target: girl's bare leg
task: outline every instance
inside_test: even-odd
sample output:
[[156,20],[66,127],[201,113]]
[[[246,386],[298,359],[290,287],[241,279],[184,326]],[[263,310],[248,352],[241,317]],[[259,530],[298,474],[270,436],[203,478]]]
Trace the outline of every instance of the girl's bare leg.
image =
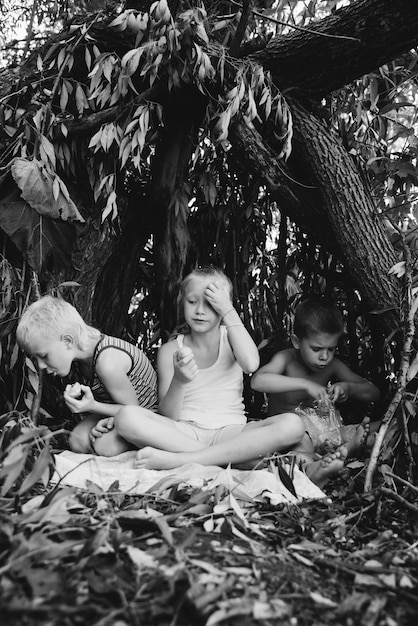
[[146,447],[137,452],[135,466],[139,468],[158,469],[169,469],[190,463],[221,466],[248,463],[250,467],[258,460],[268,454],[278,451],[286,451],[296,446],[304,436],[304,424],[300,417],[292,413],[285,413],[247,424],[241,433],[231,438],[211,446],[192,451],[169,451],[162,449],[162,446]]
[[183,451],[198,451],[205,447],[202,443],[180,431],[176,426],[174,421],[166,417],[140,407],[132,406],[126,406],[121,408],[115,417],[115,426],[116,430],[121,437],[132,444],[133,448],[141,448],[144,446],[151,446],[176,453]]

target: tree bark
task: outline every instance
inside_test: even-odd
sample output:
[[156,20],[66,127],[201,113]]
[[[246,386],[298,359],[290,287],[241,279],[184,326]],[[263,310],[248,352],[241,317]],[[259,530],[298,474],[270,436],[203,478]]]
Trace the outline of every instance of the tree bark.
[[355,286],[363,295],[365,312],[388,309],[382,314],[380,327],[387,337],[399,324],[399,312],[396,307],[401,298],[397,280],[387,272],[397,261],[394,249],[368,190],[352,160],[337,136],[329,131],[319,120],[296,103],[291,103],[294,128],[293,150],[287,166],[278,161],[256,130],[244,124],[236,125],[232,131],[232,139],[234,148],[249,170],[257,173],[277,201],[282,213],[289,216],[303,231],[309,233],[313,239],[341,258]]
[[76,281],[81,286],[74,290],[71,288],[71,298],[88,324],[98,325],[99,321],[96,317],[93,310],[93,299],[97,282],[103,267],[113,248],[114,240],[104,228],[94,220],[88,220],[85,226],[80,227],[72,255],[72,268],[63,271],[59,281]]
[[[248,129],[242,127],[237,135],[231,134],[237,148],[241,147],[249,154],[245,158],[262,176],[285,212],[318,240],[329,244],[336,237],[342,249],[347,266],[358,284],[365,288],[367,305],[373,308],[390,300],[392,305],[398,302],[393,282],[388,279],[387,272],[393,260],[393,253],[369,197],[363,198],[362,181],[352,170],[352,164],[340,145],[334,149],[334,136],[325,136],[323,126],[294,103],[295,127],[294,152],[287,168],[274,158],[274,154]],[[415,0],[358,0],[328,17],[309,26],[309,31],[298,31],[271,40],[264,49],[249,57],[269,69],[281,90],[299,97],[318,98],[405,52],[418,42],[418,13]],[[154,225],[156,252],[156,286],[164,328],[169,329],[174,322],[173,305],[187,252],[187,209],[176,214],[172,203],[173,197],[186,179],[193,144],[202,115],[202,103],[197,108],[188,88],[185,93],[170,101],[171,108],[162,142],[157,148],[153,166],[153,178],[148,205]],[[112,119],[120,111],[116,107],[75,121],[71,131],[92,133],[103,121]],[[94,32],[103,38],[105,49],[127,50],[131,43],[101,23]],[[11,83],[9,72],[0,72],[0,93],[6,94],[17,88],[16,70]],[[35,67],[36,54],[19,71],[21,81],[29,83]],[[376,243],[363,248],[359,243],[359,228],[377,237]],[[347,179],[342,173],[345,165],[350,166],[350,187],[347,191]],[[334,161],[328,160],[331,154],[338,169],[335,182],[330,179]],[[316,190],[302,187],[301,182],[319,186]],[[315,131],[321,133],[321,144],[316,146]],[[80,275],[88,277],[90,268],[80,269]],[[68,34],[62,33],[53,39],[63,41]],[[366,212],[370,223],[367,227],[362,220]],[[133,249],[125,245],[124,254],[130,255]],[[87,254],[85,260],[89,266],[91,258]],[[362,207],[363,211],[356,212],[353,207]],[[327,214],[325,219],[322,200]],[[90,297],[85,296],[86,306]],[[249,138],[255,142],[252,147]]]
[[181,93],[172,93],[164,105],[165,117],[162,138],[157,147],[152,166],[149,204],[154,225],[155,277],[156,299],[158,303],[162,337],[166,339],[168,335],[173,329],[177,321],[176,305],[179,285],[182,278],[189,245],[189,235],[187,224],[189,196],[184,186],[188,179],[188,171],[192,151],[197,143],[199,128],[205,110],[206,100],[201,94],[192,88],[184,88]]
[[138,207],[130,197],[128,197],[127,215],[123,221],[121,234],[114,238],[113,244],[107,257],[102,262],[102,267],[97,277],[92,300],[93,316],[96,326],[106,333],[124,337],[127,326],[128,313],[137,282],[138,266],[140,257],[150,235],[151,229],[149,216],[145,206]]
[[382,314],[383,326],[387,337],[399,324],[399,305],[401,298],[398,280],[389,274],[389,270],[398,260],[382,220],[382,216],[378,214],[372,198],[352,159],[343,146],[341,140],[321,123],[315,116],[309,113],[293,101],[292,107],[294,134],[293,145],[296,158],[305,171],[310,173],[320,193],[324,208],[333,228],[334,236],[339,245],[346,267],[364,299],[366,312],[388,309]]
[[418,8],[416,0],[358,0],[338,10],[330,16],[309,25],[309,32],[297,30],[288,35],[272,38],[263,50],[253,54],[250,58],[270,70],[274,81],[283,93],[290,93],[294,96],[301,95],[314,99],[318,99],[344,86],[403,54],[418,44]]
[[[255,128],[240,121],[232,126],[229,135],[236,158],[243,166],[265,183],[273,199],[277,202],[281,212],[285,214],[316,242],[323,245],[331,252],[339,254],[339,249],[336,245],[334,238],[331,224],[321,205],[319,195],[315,198],[313,192],[307,197],[301,198],[303,188],[308,183],[295,178],[295,173],[291,171],[286,163],[277,158],[273,150]],[[316,192],[316,182],[314,186]]]

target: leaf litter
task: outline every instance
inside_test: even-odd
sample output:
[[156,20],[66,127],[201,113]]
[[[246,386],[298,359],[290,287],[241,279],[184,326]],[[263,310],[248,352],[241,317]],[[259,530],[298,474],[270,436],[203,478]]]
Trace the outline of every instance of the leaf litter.
[[418,613],[418,517],[414,510],[403,506],[379,489],[363,495],[360,461],[327,484],[328,498],[273,506],[269,500],[251,501],[219,484],[209,491],[161,480],[152,491],[136,496],[121,492],[117,481],[106,491],[92,483],[87,490],[38,483],[27,492],[11,491],[0,498],[0,596],[3,626],[112,625],[181,626],[314,625],[402,626],[415,624]]

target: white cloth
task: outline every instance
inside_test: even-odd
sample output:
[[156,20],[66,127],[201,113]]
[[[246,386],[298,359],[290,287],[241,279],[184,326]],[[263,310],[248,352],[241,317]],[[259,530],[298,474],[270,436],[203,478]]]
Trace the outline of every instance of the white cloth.
[[51,482],[88,489],[91,482],[105,491],[118,480],[118,491],[134,494],[142,494],[153,491],[160,493],[176,484],[184,484],[207,490],[222,484],[229,488],[237,499],[261,501],[267,497],[273,505],[281,503],[295,503],[303,499],[322,499],[328,497],[307,476],[296,467],[294,469],[293,482],[297,496],[296,498],[283,484],[276,474],[266,469],[243,471],[229,468],[225,469],[215,466],[205,466],[197,464],[188,464],[174,470],[159,470],[135,469],[133,463],[137,451],[129,451],[114,457],[104,457],[87,454],[81,454],[65,451],[55,456],[56,468]]
[[[214,429],[235,424],[245,424],[247,420],[244,412],[243,393],[243,371],[236,361],[228,340],[227,331],[224,326],[220,326],[220,339],[218,356],[214,364],[208,368],[200,369],[194,379],[186,385],[182,411],[181,420],[197,423],[202,428]],[[176,338],[180,348],[183,344],[183,334]]]

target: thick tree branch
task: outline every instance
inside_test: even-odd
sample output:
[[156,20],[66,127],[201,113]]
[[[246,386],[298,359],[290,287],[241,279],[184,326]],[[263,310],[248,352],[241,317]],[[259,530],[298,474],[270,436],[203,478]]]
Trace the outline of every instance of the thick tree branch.
[[[89,114],[77,119],[66,122],[67,134],[71,136],[86,134],[90,134],[102,125],[116,120],[121,115],[123,115],[127,108],[126,105],[123,107],[116,105],[105,109]],[[156,83],[154,86],[143,92],[131,101],[130,106],[134,107],[145,101],[157,102],[166,91],[160,83]],[[57,122],[56,127],[56,133],[62,135],[61,122]]]
[[229,135],[235,155],[244,168],[251,172],[261,181],[265,184],[272,197],[278,204],[281,212],[292,219],[303,231],[309,233],[315,241],[324,245],[334,253],[339,251],[336,245],[329,220],[323,210],[316,205],[311,198],[303,203],[299,197],[304,184],[294,178],[287,165],[276,157],[273,150],[269,147],[255,128],[241,121],[231,126]]
[[399,318],[398,313],[394,309],[401,299],[398,283],[388,272],[397,260],[393,246],[371,196],[351,157],[335,134],[327,128],[321,121],[292,100],[291,105],[294,135],[293,140],[293,151],[288,163],[291,167],[294,158],[299,172],[305,172],[307,182],[315,181],[321,196],[323,205],[354,283],[360,288],[366,307],[369,311],[387,309],[381,317],[387,337],[396,328]]
[[[249,57],[270,70],[276,83],[282,91],[291,91],[314,99],[318,99],[347,84],[382,65],[396,58],[418,44],[418,13],[416,0],[358,0],[318,22],[309,24],[310,30],[319,33],[294,32],[286,36],[272,38],[265,48]],[[356,40],[348,40],[320,36],[324,33],[341,36],[352,37]]]

